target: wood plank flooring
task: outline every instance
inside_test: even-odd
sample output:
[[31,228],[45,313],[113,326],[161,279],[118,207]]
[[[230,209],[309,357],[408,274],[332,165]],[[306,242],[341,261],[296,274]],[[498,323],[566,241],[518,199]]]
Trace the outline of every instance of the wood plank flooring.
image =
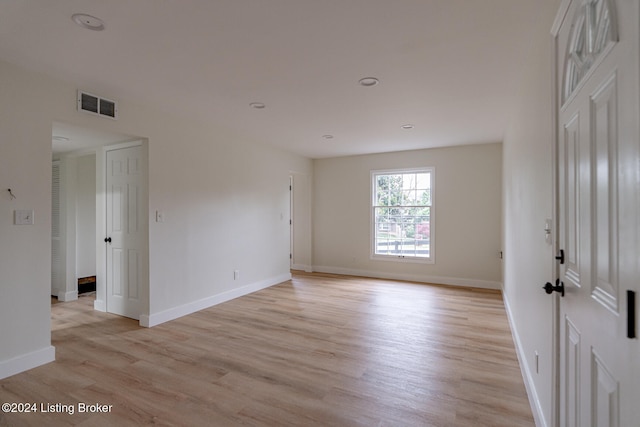
[[[139,327],[136,321],[92,310],[92,297],[52,305],[52,344],[57,348],[55,362],[0,381],[0,402],[36,403],[39,413],[0,413],[0,426],[138,426],[143,425],[188,426],[534,426],[500,292],[340,276],[295,274],[293,280],[149,329]],[[113,405],[108,413],[79,412],[79,403]],[[67,404],[67,411],[42,413],[40,404]]]

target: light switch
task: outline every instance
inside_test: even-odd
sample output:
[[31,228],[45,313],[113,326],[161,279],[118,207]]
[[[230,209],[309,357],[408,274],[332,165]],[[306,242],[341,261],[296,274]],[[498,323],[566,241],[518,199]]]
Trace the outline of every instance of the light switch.
[[545,222],[545,229],[544,227],[545,235],[545,242],[548,244],[552,244],[552,229],[553,223],[552,219],[546,219]]
[[156,222],[160,222],[158,223],[164,222],[164,212],[160,210],[157,210],[156,213]]
[[34,225],[34,210],[14,210],[14,225]]

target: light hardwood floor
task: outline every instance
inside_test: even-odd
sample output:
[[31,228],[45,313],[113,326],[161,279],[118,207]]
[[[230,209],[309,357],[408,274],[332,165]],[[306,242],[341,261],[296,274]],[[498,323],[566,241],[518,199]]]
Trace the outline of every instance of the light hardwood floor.
[[[83,296],[76,302],[52,304],[52,344],[57,348],[55,362],[0,381],[0,401],[45,404],[66,404],[74,407],[74,414],[56,413],[0,414],[1,426],[54,426],[61,425],[114,426],[141,425],[220,426],[534,426],[500,292],[338,276],[295,274],[293,280],[149,329],[139,327],[136,321],[92,310],[92,298]],[[78,413],[79,403],[113,405],[109,413]]]

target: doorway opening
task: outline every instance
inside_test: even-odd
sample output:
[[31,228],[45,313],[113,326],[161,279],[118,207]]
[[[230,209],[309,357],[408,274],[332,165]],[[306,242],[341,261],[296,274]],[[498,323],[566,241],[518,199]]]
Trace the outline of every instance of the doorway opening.
[[293,186],[294,184],[293,175],[289,175],[289,237],[290,247],[289,252],[290,270],[292,270],[294,265],[294,261],[293,257],[294,251],[294,230],[293,223],[294,213],[293,209],[294,204],[293,197]]
[[[148,210],[147,205],[146,140],[128,135],[83,128],[55,121],[52,125],[52,246],[51,287],[52,303],[75,301],[80,297],[92,299],[93,308],[100,311],[111,312],[107,294],[107,271],[115,271],[109,267],[104,239],[106,228],[106,193],[106,165],[107,153],[115,148],[136,145],[141,147],[141,157],[138,164],[144,167],[140,171],[145,186],[140,188],[138,197],[145,202],[140,205]],[[148,271],[148,237],[147,212],[140,211],[138,215],[142,218],[141,225],[144,229],[142,246],[139,250],[142,255],[138,260],[140,271]],[[148,306],[148,275],[142,275],[138,290],[140,298],[146,299],[139,304],[141,310],[146,310]],[[139,318],[139,312],[128,317]]]

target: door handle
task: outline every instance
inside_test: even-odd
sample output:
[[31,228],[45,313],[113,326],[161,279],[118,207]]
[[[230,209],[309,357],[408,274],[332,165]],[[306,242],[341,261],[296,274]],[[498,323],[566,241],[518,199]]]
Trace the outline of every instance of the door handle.
[[561,279],[557,279],[556,282],[555,286],[549,282],[547,282],[543,288],[547,294],[551,294],[555,291],[560,293],[563,298],[565,294],[564,283],[559,280]]
[[104,239],[104,242],[107,243],[111,243],[112,241],[111,237],[108,237]]
[[635,291],[627,290],[627,337],[631,339],[636,338],[636,314]]

